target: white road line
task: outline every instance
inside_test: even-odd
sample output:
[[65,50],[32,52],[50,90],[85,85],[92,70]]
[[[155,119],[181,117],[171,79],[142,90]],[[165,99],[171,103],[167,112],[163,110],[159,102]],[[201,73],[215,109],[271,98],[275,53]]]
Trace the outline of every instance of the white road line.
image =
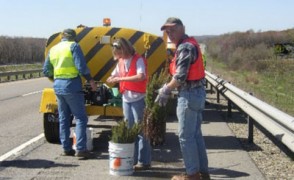
[[2,99],[0,99],[0,101],[3,101],[12,99],[20,97],[23,97],[36,94],[41,93],[42,93],[42,90],[38,91],[36,91],[21,95],[19,95],[15,96]]
[[35,94],[40,93],[43,91],[41,90],[42,91],[29,92],[31,93],[23,94],[22,97],[23,97]]
[[24,149],[28,146],[34,143],[35,142],[36,142],[44,137],[44,133],[41,134],[34,138],[26,142],[10,151],[0,157],[0,162],[1,162],[7,159],[8,158],[13,155],[17,155]]

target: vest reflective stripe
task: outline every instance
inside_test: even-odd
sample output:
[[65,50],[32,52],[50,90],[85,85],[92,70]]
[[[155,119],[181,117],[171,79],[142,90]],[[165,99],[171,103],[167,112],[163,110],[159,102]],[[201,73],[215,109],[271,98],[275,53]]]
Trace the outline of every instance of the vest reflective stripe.
[[[137,54],[135,54],[132,59],[131,62],[130,67],[128,72],[125,71],[124,62],[124,60],[120,59],[118,63],[120,75],[122,77],[133,76],[137,74],[137,70],[136,66],[137,62],[140,57],[143,59],[145,66],[145,73],[147,73],[147,64],[146,59]],[[120,93],[122,93],[126,90],[128,90],[141,93],[146,93],[147,77],[147,75],[145,79],[146,80],[134,82],[126,81],[124,81],[120,82]]]
[[54,79],[59,78],[61,78],[68,79],[77,77],[79,73],[76,67],[75,66],[71,50],[70,49],[71,45],[75,42],[63,41],[51,48],[50,53],[50,61],[54,68]]
[[[188,37],[190,38],[185,39],[182,43],[188,42],[192,44],[196,47],[198,52],[198,56],[196,60],[195,58],[195,63],[191,64],[189,70],[187,78],[187,80],[199,80],[205,77],[205,72],[204,68],[202,55],[201,51],[197,42],[194,38]],[[174,75],[176,71],[176,62],[177,56],[176,53],[170,64],[170,68],[169,69],[171,74]]]

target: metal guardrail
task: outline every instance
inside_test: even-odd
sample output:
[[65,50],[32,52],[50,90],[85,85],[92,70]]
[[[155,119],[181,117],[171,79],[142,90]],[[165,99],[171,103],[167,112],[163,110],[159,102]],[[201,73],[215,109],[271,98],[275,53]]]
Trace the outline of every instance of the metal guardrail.
[[[11,81],[13,76],[14,78],[15,76],[15,80],[18,80],[21,75],[22,79],[31,78],[33,78],[35,74],[36,77],[41,77],[42,75],[42,69],[36,69],[34,70],[28,70],[18,71],[4,72],[0,72],[0,82],[7,81]],[[5,77],[7,78],[4,80],[2,80],[4,76]]]
[[[245,92],[226,81],[214,75],[207,71],[206,72],[206,79],[208,83],[216,89],[218,94],[219,99],[219,92],[226,98],[237,106],[256,122],[264,128],[270,133],[279,141],[289,148],[294,153],[294,117],[287,114],[264,102],[256,98],[250,94]],[[253,137],[253,131],[252,134]]]

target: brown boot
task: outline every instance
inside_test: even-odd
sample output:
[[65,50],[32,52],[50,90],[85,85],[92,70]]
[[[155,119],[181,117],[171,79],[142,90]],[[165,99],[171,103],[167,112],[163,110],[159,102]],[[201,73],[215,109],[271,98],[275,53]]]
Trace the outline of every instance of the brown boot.
[[194,173],[196,174],[189,175],[185,174],[177,175],[173,176],[171,180],[200,180],[200,173]]
[[200,176],[201,180],[211,180],[210,177],[209,173],[204,173],[200,172]]

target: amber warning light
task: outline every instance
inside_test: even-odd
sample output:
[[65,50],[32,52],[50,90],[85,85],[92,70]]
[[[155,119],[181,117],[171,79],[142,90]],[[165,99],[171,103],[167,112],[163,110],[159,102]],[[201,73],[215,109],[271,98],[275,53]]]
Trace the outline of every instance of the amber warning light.
[[104,18],[103,21],[103,26],[110,26],[111,25],[111,21],[110,18]]

